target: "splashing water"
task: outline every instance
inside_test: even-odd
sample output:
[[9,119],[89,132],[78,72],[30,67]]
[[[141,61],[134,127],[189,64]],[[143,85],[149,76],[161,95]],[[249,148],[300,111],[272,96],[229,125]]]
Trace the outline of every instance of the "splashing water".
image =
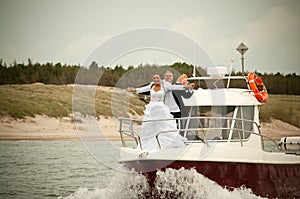
[[[95,188],[94,190],[89,190],[86,188],[80,188],[73,194],[64,199],[79,199],[83,198],[96,199],[133,199],[147,198],[151,197],[150,190],[151,190],[147,180],[145,176],[137,173],[118,173],[111,181],[109,185],[106,188],[102,189]],[[61,199],[64,197],[59,197]]]
[[198,173],[195,169],[186,169],[182,168],[178,170],[172,169],[167,169],[164,171],[158,171],[155,181],[155,186],[152,191],[145,176],[137,173],[123,173],[117,174],[106,188],[102,189],[95,188],[94,190],[89,190],[85,188],[80,188],[73,194],[65,198],[68,199],[87,198],[94,199],[92,198],[109,199],[126,199],[155,198],[180,198],[184,199],[201,198],[213,199],[218,198],[227,199],[253,199],[262,198],[252,193],[252,190],[244,187],[236,188],[232,191],[230,191],[222,187],[215,182]]
[[225,199],[240,198],[242,199],[249,198],[249,199],[260,198],[253,194],[251,190],[244,187],[238,188],[230,191],[222,187],[215,182],[209,179],[198,173],[195,169],[191,169],[187,170],[183,168],[178,170],[168,169],[164,172],[158,170],[155,184],[155,188],[156,194],[161,198],[205,198],[210,199],[221,198]]

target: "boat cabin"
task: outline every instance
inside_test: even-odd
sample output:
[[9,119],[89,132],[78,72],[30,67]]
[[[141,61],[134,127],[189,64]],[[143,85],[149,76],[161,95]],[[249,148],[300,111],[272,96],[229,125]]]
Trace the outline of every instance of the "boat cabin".
[[[259,114],[260,107],[263,103],[259,101],[250,87],[249,82],[247,77],[237,76],[225,76],[226,71],[222,68],[215,68],[208,71],[209,77],[194,77],[188,78],[188,81],[197,82],[198,88],[194,90],[190,98],[182,98],[184,106],[183,107],[188,114],[186,117],[176,118],[178,124],[177,129],[157,132],[156,139],[159,147],[161,147],[159,138],[163,133],[178,132],[183,136],[187,138],[186,144],[195,143],[203,143],[207,144],[213,142],[238,144],[241,146],[245,146],[253,148],[260,148],[266,151],[279,151],[280,149],[277,143],[269,137],[262,135],[260,131]],[[134,146],[143,150],[141,143],[141,127],[143,122],[155,122],[155,120],[145,121],[129,118],[119,118],[120,122],[120,133],[123,147],[127,147],[126,142],[131,139],[135,141],[136,145]],[[232,81],[240,81],[244,82],[244,88],[229,87]],[[201,81],[204,81],[206,85],[203,87]]]

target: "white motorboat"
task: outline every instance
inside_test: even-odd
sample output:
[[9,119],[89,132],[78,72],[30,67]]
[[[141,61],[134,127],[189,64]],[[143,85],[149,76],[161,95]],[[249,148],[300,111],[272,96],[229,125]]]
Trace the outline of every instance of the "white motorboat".
[[[181,134],[187,138],[186,145],[180,148],[162,148],[150,151],[144,150],[141,144],[141,122],[156,122],[155,120],[149,121],[143,121],[130,118],[120,118],[120,134],[123,145],[121,149],[119,162],[129,168],[147,174],[150,184],[155,183],[155,175],[157,170],[163,170],[167,168],[179,169],[183,167],[187,169],[194,168],[200,173],[224,187],[233,188],[244,186],[251,189],[257,196],[287,198],[291,197],[300,198],[300,137],[284,138],[279,142],[275,141],[261,133],[260,129],[259,114],[260,107],[264,104],[257,96],[257,92],[253,90],[253,86],[247,77],[237,76],[225,76],[222,68],[218,68],[208,77],[191,77],[188,81],[201,81],[212,82],[212,88],[201,88],[201,83],[190,98],[182,100],[189,113],[188,117],[180,118],[179,127],[172,132]],[[230,81],[243,81],[247,88],[230,88]],[[156,141],[160,147],[160,137],[165,131],[156,133]]]

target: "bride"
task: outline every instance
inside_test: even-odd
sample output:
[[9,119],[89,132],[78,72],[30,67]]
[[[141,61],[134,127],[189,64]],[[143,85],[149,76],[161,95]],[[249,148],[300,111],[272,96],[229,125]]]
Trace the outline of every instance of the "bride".
[[[138,88],[129,87],[126,91],[140,93],[150,91],[151,98],[150,103],[146,105],[146,108],[144,112],[144,121],[142,125],[142,130],[141,143],[142,149],[147,150],[158,150],[159,146],[156,139],[156,135],[161,131],[166,131],[170,130],[170,132],[165,133],[161,133],[158,137],[160,144],[161,148],[172,148],[181,147],[185,146],[184,142],[187,139],[180,135],[178,131],[176,131],[177,127],[176,120],[167,120],[173,118],[173,115],[171,115],[168,106],[164,105],[164,100],[167,90],[183,90],[189,88],[189,86],[179,85],[175,85],[163,83],[159,74],[155,73],[152,77],[153,81],[148,85],[144,87]],[[161,120],[159,121],[150,121],[152,120]]]

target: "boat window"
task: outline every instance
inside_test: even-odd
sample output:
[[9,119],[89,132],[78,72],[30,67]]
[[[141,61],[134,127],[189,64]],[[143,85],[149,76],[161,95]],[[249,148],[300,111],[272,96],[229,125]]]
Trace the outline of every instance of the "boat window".
[[204,107],[191,107],[190,114],[191,118],[183,122],[184,129],[193,129],[191,130],[186,130],[185,133],[186,136],[189,140],[200,139],[227,140],[230,139],[234,140],[242,138],[243,139],[247,139],[249,136],[253,128],[253,124],[252,123],[254,115],[254,106],[214,106],[210,107],[206,106]]
[[247,139],[252,131],[253,131],[253,125],[252,121],[254,120],[254,106],[241,106],[236,108],[238,108],[238,109],[236,117],[237,119],[234,124],[234,130],[232,130],[232,138],[233,140],[240,139]]

